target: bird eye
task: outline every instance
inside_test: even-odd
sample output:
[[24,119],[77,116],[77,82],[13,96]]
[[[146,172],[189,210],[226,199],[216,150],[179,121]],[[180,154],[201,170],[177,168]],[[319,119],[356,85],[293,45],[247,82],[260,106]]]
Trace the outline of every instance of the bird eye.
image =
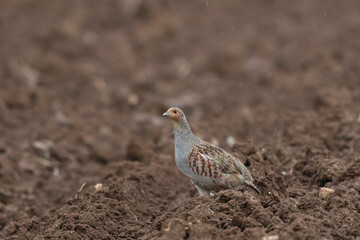
[[172,112],[176,114],[177,112],[177,110],[175,110]]

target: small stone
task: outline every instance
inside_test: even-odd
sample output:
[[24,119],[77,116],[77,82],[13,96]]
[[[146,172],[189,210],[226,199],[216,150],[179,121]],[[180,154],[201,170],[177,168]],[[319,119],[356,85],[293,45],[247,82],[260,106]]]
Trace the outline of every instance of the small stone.
[[62,125],[68,125],[69,122],[68,119],[62,111],[58,110],[57,109],[55,116],[57,122]]
[[46,139],[44,140],[34,141],[32,144],[32,146],[35,150],[38,156],[46,159],[50,159],[50,154],[53,149],[55,144],[50,140]]
[[94,79],[93,82],[94,87],[97,89],[100,95],[100,100],[105,103],[109,103],[110,99],[110,91],[109,87],[107,83],[104,78],[98,77]]
[[101,183],[99,183],[94,186],[96,192],[99,191],[101,191],[103,187],[103,184]]
[[15,61],[10,61],[9,66],[9,67],[13,74],[15,76],[19,79],[22,80],[29,89],[33,90],[37,87],[39,82],[40,72],[29,66],[24,64],[22,64],[14,60]]
[[324,199],[329,195],[335,192],[334,191],[334,190],[329,188],[323,187],[320,189],[319,196],[321,199]]
[[130,106],[135,106],[139,104],[139,98],[136,94],[132,93],[127,97],[127,100]]
[[226,138],[226,142],[228,146],[233,147],[235,145],[236,141],[234,137],[233,136],[229,136]]
[[264,240],[278,240],[279,238],[279,236],[277,235],[267,235],[269,236],[265,236],[261,239]]
[[58,175],[59,177],[59,168],[57,167],[56,166],[53,170],[53,176],[57,177]]

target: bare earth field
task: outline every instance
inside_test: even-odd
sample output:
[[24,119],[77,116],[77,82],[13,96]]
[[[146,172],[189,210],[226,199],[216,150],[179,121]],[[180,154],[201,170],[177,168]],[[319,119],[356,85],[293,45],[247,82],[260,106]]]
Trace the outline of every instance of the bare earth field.
[[[0,239],[265,239],[360,239],[360,1],[310,0],[297,1],[273,0],[210,1],[140,0],[102,1],[38,0],[10,1],[0,1]],[[160,115],[173,105],[183,109],[195,133],[208,141],[215,143],[238,156],[250,170],[262,194],[258,195],[249,189],[237,189],[218,192],[213,198],[200,197],[195,188],[176,168],[171,123]],[[319,194],[322,187],[334,190],[327,195]],[[74,197],[83,183],[87,183],[78,195]]]

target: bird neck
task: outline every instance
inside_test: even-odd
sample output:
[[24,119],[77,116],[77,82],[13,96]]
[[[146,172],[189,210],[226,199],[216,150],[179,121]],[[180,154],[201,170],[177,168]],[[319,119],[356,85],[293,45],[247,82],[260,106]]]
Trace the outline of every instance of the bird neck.
[[174,133],[175,137],[190,137],[194,136],[188,123],[185,117],[184,117],[178,122],[174,122]]

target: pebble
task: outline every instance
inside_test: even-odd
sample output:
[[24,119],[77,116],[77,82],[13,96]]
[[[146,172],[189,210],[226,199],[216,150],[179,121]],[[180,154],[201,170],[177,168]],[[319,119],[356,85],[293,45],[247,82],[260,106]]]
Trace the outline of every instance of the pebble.
[[37,151],[39,156],[44,158],[46,159],[50,159],[50,152],[54,147],[55,144],[50,140],[46,140],[48,139],[44,140],[35,141],[32,143],[32,147]]
[[97,191],[101,191],[103,187],[103,184],[102,183],[98,183],[94,186],[96,192]]
[[135,106],[139,104],[139,98],[136,94],[132,93],[127,97],[127,100],[130,106]]
[[235,145],[236,141],[234,137],[233,136],[229,136],[226,138],[226,142],[229,147],[233,147]]
[[264,240],[278,240],[279,238],[279,236],[277,235],[267,235],[269,236],[265,236],[261,239]]
[[68,125],[69,122],[67,117],[66,116],[62,111],[58,110],[57,110],[55,114],[56,121],[62,125]]
[[323,187],[322,187],[319,192],[319,197],[322,199],[324,199],[329,195],[335,192],[334,191],[334,190],[329,188]]

